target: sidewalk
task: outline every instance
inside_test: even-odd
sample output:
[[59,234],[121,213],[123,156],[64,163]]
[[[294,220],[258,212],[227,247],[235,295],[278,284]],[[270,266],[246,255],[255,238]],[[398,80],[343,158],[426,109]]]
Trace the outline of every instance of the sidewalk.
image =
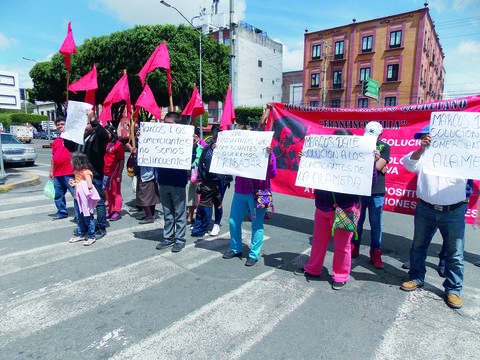
[[0,185],[0,193],[14,189],[23,187],[34,186],[40,184],[40,179],[38,175],[29,172],[11,168],[6,168],[5,171],[7,173],[7,177],[4,184]]

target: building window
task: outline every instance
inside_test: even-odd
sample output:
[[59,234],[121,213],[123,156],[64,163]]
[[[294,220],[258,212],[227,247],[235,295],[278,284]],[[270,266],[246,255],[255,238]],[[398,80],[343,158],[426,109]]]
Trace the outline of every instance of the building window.
[[223,39],[223,43],[225,46],[229,46],[230,44],[230,38],[225,38]]
[[334,59],[343,59],[344,57],[344,41],[338,41],[336,42],[335,43],[335,50]]
[[360,82],[364,80],[367,80],[367,78],[370,78],[370,68],[361,68],[360,71]]
[[372,51],[372,47],[373,37],[371,34],[370,36],[366,36],[362,38],[362,52],[370,52]]
[[275,81],[273,79],[272,81],[272,85],[275,85]]
[[396,97],[392,96],[394,97],[385,97],[385,106],[396,106]]
[[261,95],[260,93],[260,99],[264,98],[263,97],[262,93]]
[[319,103],[318,101],[310,101],[310,106],[313,107],[318,107]]
[[313,45],[312,48],[312,60],[317,60],[321,58],[321,45]]
[[390,48],[397,48],[401,46],[401,43],[402,31],[400,30],[396,31],[394,31],[390,33]]
[[358,99],[358,107],[361,108],[367,108],[368,106],[368,99],[366,98],[361,98],[363,99]]
[[261,77],[260,80],[260,82],[263,82],[263,77]]
[[331,107],[334,108],[340,108],[340,103],[342,102],[338,99],[334,100],[331,100]]
[[395,65],[388,65],[387,70],[387,81],[398,81],[398,77],[399,65],[397,64],[393,64]]
[[334,71],[333,74],[333,87],[334,89],[338,89],[342,87],[342,71]]
[[311,88],[318,88],[319,86],[319,76],[321,76],[317,73],[311,75]]
[[258,67],[262,67],[262,60],[258,60]]

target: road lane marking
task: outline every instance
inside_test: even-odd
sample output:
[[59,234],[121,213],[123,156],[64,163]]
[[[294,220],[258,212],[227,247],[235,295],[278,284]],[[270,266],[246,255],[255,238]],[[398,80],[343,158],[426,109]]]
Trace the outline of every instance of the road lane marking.
[[112,360],[129,359],[237,359],[243,356],[256,344],[272,331],[282,320],[305,302],[314,292],[313,288],[308,288],[293,279],[278,278],[275,274],[275,270],[270,270],[260,275],[236,289],[209,303],[155,334],[111,357]]

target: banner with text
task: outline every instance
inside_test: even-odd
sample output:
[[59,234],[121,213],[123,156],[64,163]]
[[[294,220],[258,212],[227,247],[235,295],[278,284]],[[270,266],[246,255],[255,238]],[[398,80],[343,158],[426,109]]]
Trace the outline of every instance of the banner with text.
[[369,136],[364,137],[356,136],[324,135],[308,135],[305,139],[303,149],[303,155],[300,162],[295,185],[300,186],[336,192],[369,196],[371,195],[372,180],[374,161],[374,153],[376,145],[376,138]]
[[480,113],[472,112],[435,112],[431,114],[430,127],[431,143],[424,153],[425,171],[442,176],[450,176],[455,173],[455,177],[467,179],[480,179]]
[[189,125],[185,125],[165,123],[160,123],[140,122],[140,135],[138,141],[138,151],[137,160],[139,166],[148,166],[153,167],[189,170],[191,167],[194,127]]
[[[304,187],[295,185],[299,163],[298,154],[302,149],[306,136],[311,134],[330,135],[337,129],[348,129],[356,135],[363,135],[365,126],[370,121],[377,121],[381,123],[384,129],[381,139],[391,146],[391,157],[387,165],[386,184],[385,210],[407,214],[413,214],[418,200],[416,196],[416,174],[407,171],[403,166],[403,156],[419,147],[420,141],[413,138],[414,134],[430,123],[430,117],[432,112],[442,111],[447,112],[480,112],[480,96],[473,96],[464,98],[412,105],[391,107],[371,108],[323,108],[277,103],[273,103],[266,129],[274,131],[272,144],[277,160],[277,175],[271,182],[273,191],[286,194],[313,198],[313,188]],[[474,193],[470,198],[470,209],[467,213],[467,220],[470,224],[477,212],[471,208],[478,198],[478,182],[474,181]]]
[[266,131],[262,132],[258,131],[232,130],[218,132],[218,140],[213,154],[210,168],[210,172],[222,174],[240,176],[253,179],[266,180],[266,175],[269,157],[266,149],[272,142],[273,131]]

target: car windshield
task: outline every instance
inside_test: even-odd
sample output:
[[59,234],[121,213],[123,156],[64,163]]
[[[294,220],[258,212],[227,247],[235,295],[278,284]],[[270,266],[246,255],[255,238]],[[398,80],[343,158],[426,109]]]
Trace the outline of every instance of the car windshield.
[[21,142],[14,136],[10,134],[3,134],[2,132],[1,137],[2,144],[21,144]]

